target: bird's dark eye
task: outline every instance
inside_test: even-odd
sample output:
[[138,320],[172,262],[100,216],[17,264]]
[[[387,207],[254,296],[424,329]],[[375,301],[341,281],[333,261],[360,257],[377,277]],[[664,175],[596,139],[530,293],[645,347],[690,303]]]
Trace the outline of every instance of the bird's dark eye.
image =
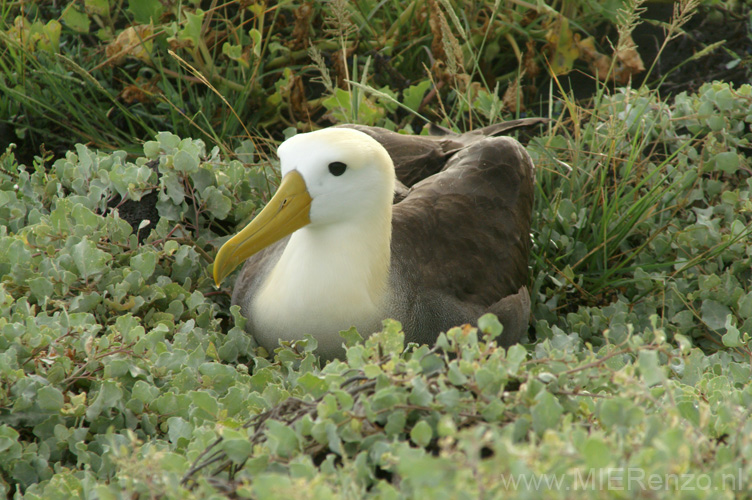
[[328,166],[330,173],[335,176],[339,176],[343,174],[348,166],[344,163],[340,162],[333,162],[328,165]]

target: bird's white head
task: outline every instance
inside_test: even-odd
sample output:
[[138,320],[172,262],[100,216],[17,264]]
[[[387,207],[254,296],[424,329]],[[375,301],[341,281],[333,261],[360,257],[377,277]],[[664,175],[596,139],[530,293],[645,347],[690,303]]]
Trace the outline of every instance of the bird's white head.
[[394,169],[392,160],[382,145],[365,133],[349,128],[330,128],[294,136],[283,143],[278,149],[283,179],[296,170],[302,177],[308,193],[312,200],[309,213],[311,227],[345,221],[360,222],[361,215],[366,216],[391,205],[394,189]]
[[346,224],[356,225],[367,229],[369,225],[385,226],[383,230],[389,232],[395,176],[392,160],[383,146],[367,134],[349,128],[330,128],[294,136],[283,143],[278,150],[281,165],[282,181],[275,195],[251,223],[221,247],[214,264],[214,278],[217,285],[233,270],[250,256],[304,226],[310,226],[311,229]]

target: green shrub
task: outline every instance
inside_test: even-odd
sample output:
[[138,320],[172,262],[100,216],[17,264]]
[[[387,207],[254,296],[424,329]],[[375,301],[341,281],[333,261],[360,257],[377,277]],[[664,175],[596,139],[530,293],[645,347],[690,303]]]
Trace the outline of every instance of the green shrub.
[[[263,202],[271,171],[224,158],[216,147],[208,152],[203,142],[161,133],[144,145],[144,154],[131,161],[124,152],[103,153],[81,146],[49,165],[40,158],[32,168],[17,164],[10,150],[0,159],[0,310],[0,488],[34,498],[160,496],[169,498],[218,497],[229,491],[268,499],[295,493],[307,497],[537,496],[566,496],[566,489],[599,498],[631,477],[626,491],[644,491],[639,475],[659,481],[686,480],[698,496],[730,496],[749,488],[750,405],[749,330],[751,314],[748,163],[742,155],[731,169],[727,153],[747,145],[745,107],[751,88],[708,83],[697,95],[679,95],[673,104],[660,103],[653,95],[627,92],[604,98],[577,135],[557,124],[528,147],[540,171],[534,257],[535,345],[498,349],[492,341],[500,326],[493,317],[482,318],[482,331],[459,327],[441,336],[438,350],[415,345],[402,352],[402,334],[395,322],[363,343],[355,332],[347,333],[348,358],[320,367],[313,354],[315,339],[280,348],[271,359],[258,356],[236,308],[230,312],[227,290],[214,290],[208,271],[217,246]],[[119,215],[124,202],[155,194],[159,219],[140,242],[134,227]],[[709,126],[715,113],[725,121],[719,130]],[[734,100],[731,110],[721,108],[729,92]]]

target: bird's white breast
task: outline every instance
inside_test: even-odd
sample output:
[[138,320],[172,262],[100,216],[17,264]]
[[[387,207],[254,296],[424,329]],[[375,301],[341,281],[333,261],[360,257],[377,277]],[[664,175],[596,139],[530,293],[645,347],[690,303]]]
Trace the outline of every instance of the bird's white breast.
[[268,350],[276,349],[279,340],[300,340],[307,333],[317,338],[320,353],[326,357],[342,355],[340,331],[355,326],[364,337],[380,329],[386,305],[389,264],[389,233],[382,228],[365,228],[360,224],[355,223],[316,228],[306,227],[293,234],[279,260],[252,298],[250,320],[254,338]]

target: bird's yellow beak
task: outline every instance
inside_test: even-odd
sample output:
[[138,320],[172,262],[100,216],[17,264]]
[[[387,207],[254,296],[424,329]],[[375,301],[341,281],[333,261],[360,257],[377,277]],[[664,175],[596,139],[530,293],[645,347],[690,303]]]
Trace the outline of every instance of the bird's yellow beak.
[[214,261],[213,276],[217,287],[238,266],[255,253],[272,244],[298,229],[310,223],[309,213],[312,199],[308,193],[304,179],[299,172],[294,170],[285,175],[276,193],[260,213],[241,231],[225,243],[220,249]]

